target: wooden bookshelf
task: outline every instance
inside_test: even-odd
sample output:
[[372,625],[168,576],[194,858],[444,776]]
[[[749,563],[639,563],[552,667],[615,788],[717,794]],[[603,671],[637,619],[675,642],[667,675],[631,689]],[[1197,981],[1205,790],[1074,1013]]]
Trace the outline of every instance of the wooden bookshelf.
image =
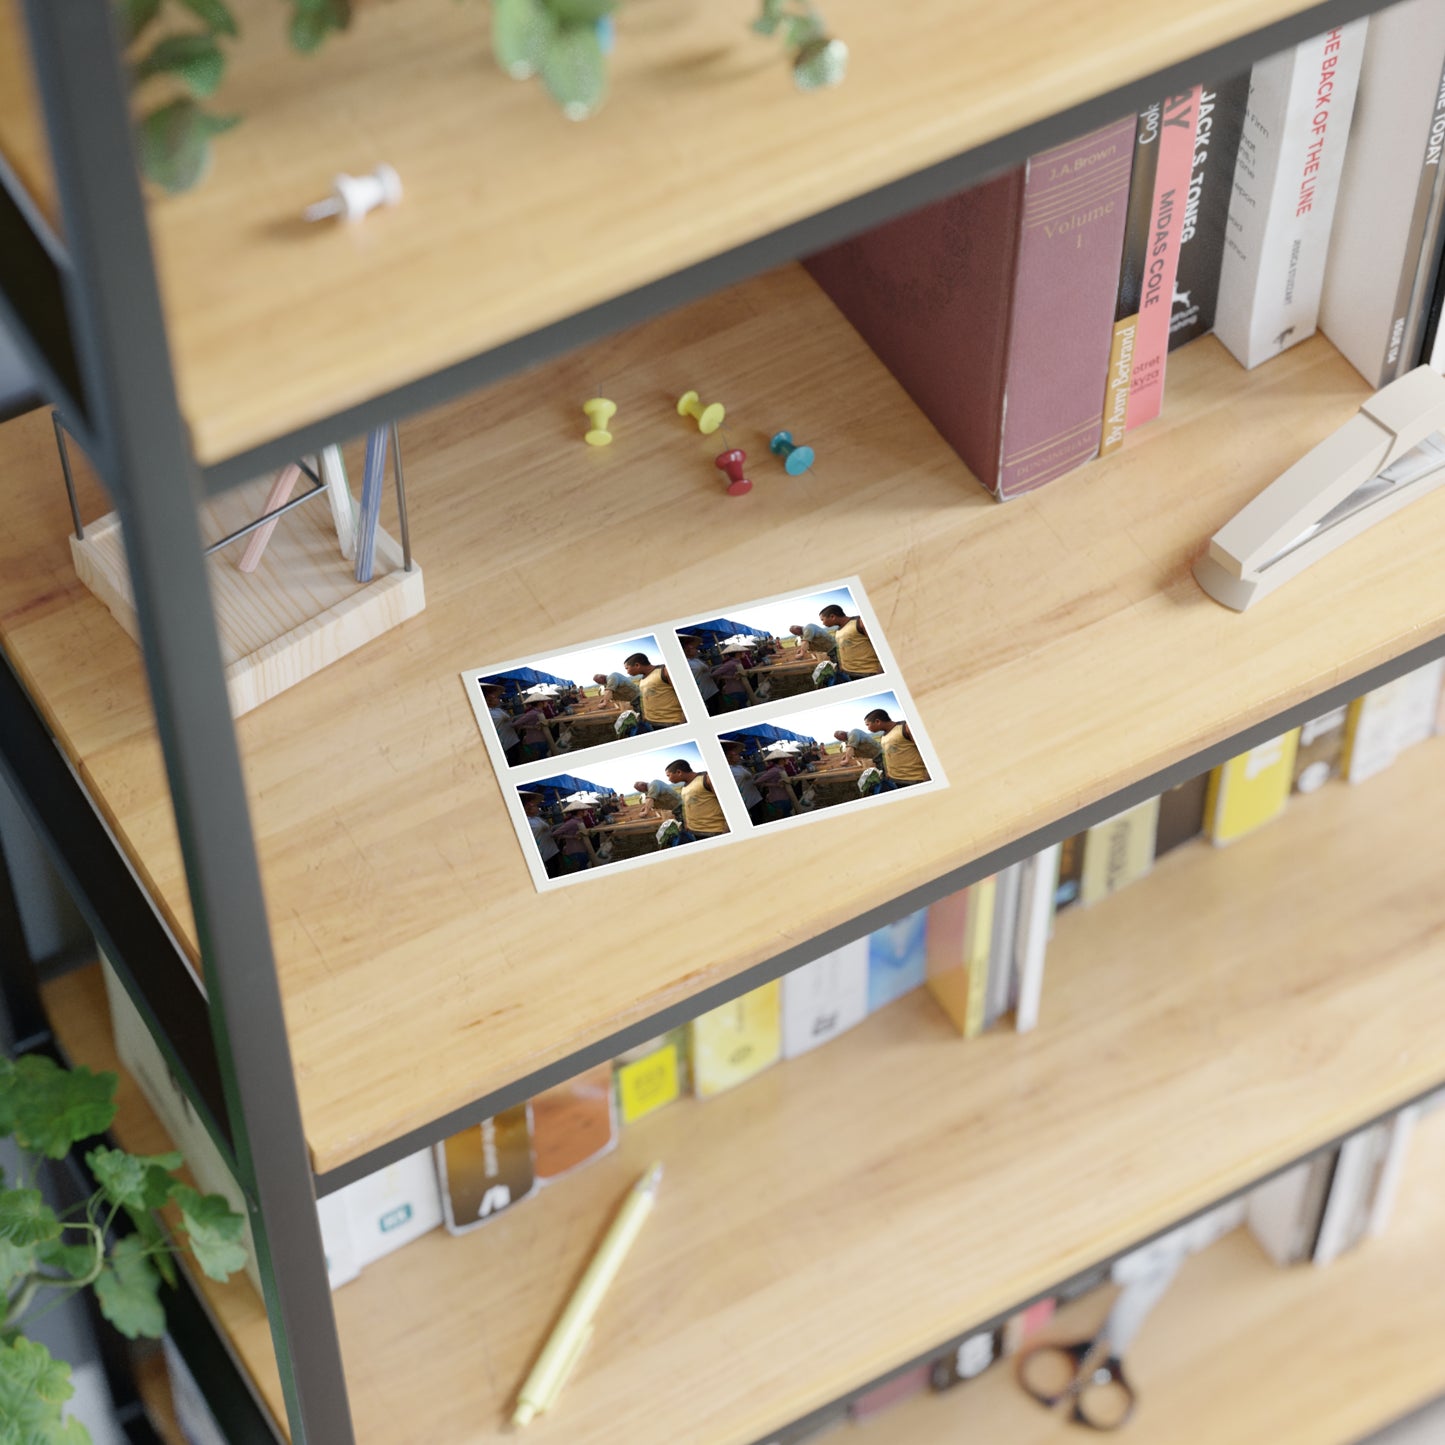
[[[1140,1336],[1130,1370],[1140,1397],[1127,1438],[1149,1445],[1349,1445],[1445,1392],[1445,1367],[1437,1344],[1445,1334],[1445,1293],[1427,1262],[1437,1258],[1445,1219],[1445,1115],[1436,1112],[1414,1137],[1397,1209],[1388,1231],[1325,1269],[1277,1269],[1242,1230],[1188,1262]],[[1063,1445],[1078,1432],[1027,1400],[1007,1365],[945,1395],[924,1395],[835,1437],[843,1445],[949,1445],[968,1438],[998,1445]],[[1052,1333],[1059,1338],[1085,1338],[1103,1316],[1107,1301],[1090,1297],[1061,1312]]]
[[[268,0],[234,0],[244,39],[230,48],[230,69],[215,106],[246,119],[217,145],[214,172],[189,196],[153,199],[151,215],[181,400],[200,461],[210,463],[420,377],[1307,8],[1302,0],[1201,0],[1140,21],[1136,5],[1110,0],[1083,8],[1058,0],[997,5],[915,0],[905,18],[873,0],[829,0],[823,12],[853,54],[847,83],[831,93],[798,94],[779,45],[749,32],[757,0],[634,0],[620,14],[611,99],[584,125],[568,123],[538,85],[510,82],[490,59],[485,8],[442,0],[359,4],[353,31],[306,59],[286,48],[284,15]],[[396,167],[406,188],[402,206],[357,228],[306,227],[300,212],[325,194],[336,171],[365,172],[382,160]]]
[[0,156],[46,220],[59,231],[59,208],[55,180],[29,60],[29,47],[20,10],[21,0],[0,0]]
[[[658,1438],[745,1445],[1445,1080],[1445,905],[1438,888],[1436,799],[1445,785],[1445,741],[1429,742],[1360,789],[1337,784],[1293,803],[1281,821],[1223,851],[1192,843],[1168,856],[1151,877],[1093,909],[1062,915],[1050,955],[1041,1028],[1025,1037],[1004,1029],[965,1044],[921,991],[875,1015],[847,1036],[708,1102],[683,1101],[625,1132],[619,1151],[461,1239],[436,1231],[368,1269],[334,1296],[359,1439],[379,1445],[410,1438],[477,1444],[503,1439],[502,1422],[531,1358],[622,1191],[655,1158],[667,1169],[658,1209],[623,1271],[558,1412],[531,1427],[539,1442],[599,1445]],[[84,1061],[110,1060],[103,989],[95,969],[50,985],[49,1002],[67,1050]],[[252,1290],[203,1288],[276,1407],[275,1363]],[[117,1132],[130,1144],[138,1097],[125,1089]],[[133,1143],[154,1148],[154,1121]],[[1408,1331],[1382,1317],[1371,1328]]]
[[[788,267],[402,427],[415,552],[427,576],[427,611],[241,719],[238,726],[308,1141],[322,1173],[738,972],[1425,641],[1445,629],[1445,491],[1424,498],[1245,615],[1216,606],[1192,582],[1189,560],[1233,511],[1356,408],[1367,388],[1323,339],[1246,374],[1209,338],[1175,354],[1166,414],[1117,455],[1004,507],[993,504],[803,272]],[[535,893],[461,683],[460,669],[568,646],[858,572],[952,783],[946,790],[542,895]],[[74,578],[67,545],[68,517],[47,417],[37,413],[0,429],[0,639],[177,936],[195,953],[195,932],[137,648]],[[733,439],[758,460],[753,494],[727,498],[711,463],[718,446],[674,415],[677,389],[696,383],[727,402]],[[621,408],[610,449],[585,448],[579,403],[602,380]],[[788,479],[767,455],[766,436],[781,424],[820,449],[813,473]],[[630,938],[646,923],[647,948],[581,944]],[[83,486],[87,520],[106,505]]]

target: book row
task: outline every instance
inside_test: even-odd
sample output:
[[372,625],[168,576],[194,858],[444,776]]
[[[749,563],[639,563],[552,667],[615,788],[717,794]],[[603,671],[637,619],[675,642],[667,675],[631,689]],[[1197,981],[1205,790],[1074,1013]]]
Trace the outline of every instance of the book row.
[[1431,354],[1445,207],[1440,160],[1445,139],[1445,11],[1432,0],[1404,0],[1372,17],[1331,29],[1219,85],[1194,85],[1050,151],[995,179],[879,227],[808,259],[810,272],[973,471],[1001,500],[1029,491],[1121,445],[1126,433],[1160,414],[1169,351],[1212,330],[1243,366],[1254,367],[1321,329],[1375,389],[1397,378]]

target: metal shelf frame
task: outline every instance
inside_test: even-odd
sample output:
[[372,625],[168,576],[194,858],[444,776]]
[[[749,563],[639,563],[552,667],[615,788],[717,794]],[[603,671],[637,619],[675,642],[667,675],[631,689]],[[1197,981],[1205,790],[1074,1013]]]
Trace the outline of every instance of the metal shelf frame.
[[0,169],[0,307],[43,393],[92,456],[124,524],[142,646],[200,941],[205,994],[8,662],[0,670],[0,762],[67,883],[228,1160],[247,1199],[294,1445],[350,1445],[354,1437],[314,1200],[691,1016],[719,1004],[1151,795],[1362,691],[1445,654],[1443,636],[982,857],[835,929],[570,1055],[341,1168],[314,1176],[306,1148],[235,734],[230,714],[196,514],[198,501],[298,456],[458,395],[952,193],[1183,84],[1225,78],[1278,50],[1382,7],[1383,0],[1330,0],[1012,133],[204,469],[197,465],[178,402],[146,216],[131,142],[127,88],[108,0],[25,0],[24,10],[63,216],[62,241],[43,225],[7,167]]

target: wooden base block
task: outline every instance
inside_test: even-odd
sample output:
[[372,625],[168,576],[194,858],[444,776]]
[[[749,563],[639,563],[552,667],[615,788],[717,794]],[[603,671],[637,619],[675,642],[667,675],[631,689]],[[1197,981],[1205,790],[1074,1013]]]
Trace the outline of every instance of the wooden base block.
[[[237,567],[245,543],[240,541],[210,557],[210,578],[232,713],[237,718],[425,609],[422,569],[414,562],[410,573],[403,569],[400,547],[383,529],[377,528],[375,578],[365,585],[355,582],[351,564],[341,555],[329,507],[320,497],[281,516],[256,571],[244,574]],[[135,640],[139,635],[119,518],[112,512],[86,527],[84,539],[69,539],[77,575]],[[268,483],[264,480],[233,489],[201,508],[201,531],[207,544],[257,518],[264,506]]]

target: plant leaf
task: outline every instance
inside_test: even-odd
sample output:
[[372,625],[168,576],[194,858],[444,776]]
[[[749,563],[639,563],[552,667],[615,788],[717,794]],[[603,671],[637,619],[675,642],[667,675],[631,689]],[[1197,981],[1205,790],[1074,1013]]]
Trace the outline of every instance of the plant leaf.
[[756,32],[763,35],[773,35],[784,19],[784,0],[763,0],[759,14],[750,27]]
[[181,4],[192,11],[206,26],[211,35],[225,35],[233,38],[239,35],[239,28],[232,13],[223,0],[180,0]]
[[562,24],[593,24],[616,11],[619,0],[543,0],[547,7]]
[[795,83],[800,90],[814,90],[839,84],[845,78],[849,51],[842,40],[820,38],[803,47],[794,58],[793,71]]
[[146,177],[172,194],[186,191],[196,184],[206,172],[211,158],[210,134],[205,115],[193,100],[182,98],[158,109],[143,117],[138,130],[138,149],[141,168]]
[[0,1137],[8,1137],[14,1132],[17,1103],[18,1080],[15,1062],[8,1056],[0,1053]]
[[785,43],[791,47],[800,48],[826,36],[826,31],[820,19],[813,15],[790,17],[786,22]]
[[97,1261],[97,1249],[93,1236],[87,1236],[90,1242],[78,1244],[66,1244],[60,1239],[49,1241],[39,1246],[36,1251],[37,1260],[47,1268],[58,1270],[71,1280],[81,1280],[90,1275]]
[[165,74],[175,76],[197,99],[204,99],[213,94],[219,85],[225,69],[225,58],[215,40],[208,34],[177,34],[164,37],[133,68],[133,83],[138,84],[156,75]]
[[84,1157],[108,1203],[136,1209],[157,1209],[169,1199],[173,1182],[170,1172],[182,1166],[182,1155],[174,1152],[159,1156],[136,1156],[117,1149],[98,1147]]
[[22,1247],[34,1245],[59,1237],[61,1231],[59,1220],[49,1206],[45,1204],[38,1190],[26,1189],[11,1189],[0,1193],[0,1239]]
[[138,1236],[127,1236],[116,1244],[107,1263],[95,1283],[94,1289],[103,1314],[127,1338],[158,1338],[164,1334],[165,1314],[158,1297],[160,1278],[145,1253],[145,1246]]
[[607,88],[607,68],[599,37],[594,26],[562,26],[545,52],[540,71],[543,82],[568,119],[581,120],[595,112],[605,99]]
[[[0,1295],[7,1294],[16,1281],[32,1271],[36,1262],[37,1252],[35,1246],[20,1246],[9,1240],[0,1240]],[[52,1246],[41,1245],[39,1253],[43,1256],[44,1250]]]
[[54,1360],[42,1344],[20,1337],[0,1344],[0,1441],[5,1445],[91,1445],[89,1434],[78,1421],[62,1419],[62,1407],[73,1393],[68,1364]]
[[492,0],[492,45],[494,57],[501,69],[514,79],[524,79],[536,74],[557,30],[555,18],[538,0]]
[[225,1198],[217,1194],[203,1195],[186,1185],[176,1185],[171,1195],[182,1211],[182,1222],[197,1261],[208,1276],[222,1282],[246,1265],[247,1250],[241,1241],[245,1222],[242,1216],[231,1209]]
[[295,0],[289,38],[294,49],[304,53],[310,53],[317,49],[332,31],[344,30],[349,26],[351,18],[350,0]]
[[135,41],[144,29],[153,22],[159,11],[160,0],[118,0],[117,9],[118,17],[122,28],[123,42],[128,46]]
[[176,1283],[175,1269],[170,1254],[170,1238],[155,1214],[143,1209],[127,1208],[126,1212],[150,1256],[152,1262],[166,1283],[174,1287]]
[[[113,1073],[92,1074],[85,1066],[66,1071],[44,1055],[29,1054],[16,1062],[11,1079],[14,1136],[22,1147],[55,1159],[63,1158],[73,1144],[103,1132],[113,1120],[116,1077]],[[5,1092],[4,1081],[0,1078],[0,1093]]]

